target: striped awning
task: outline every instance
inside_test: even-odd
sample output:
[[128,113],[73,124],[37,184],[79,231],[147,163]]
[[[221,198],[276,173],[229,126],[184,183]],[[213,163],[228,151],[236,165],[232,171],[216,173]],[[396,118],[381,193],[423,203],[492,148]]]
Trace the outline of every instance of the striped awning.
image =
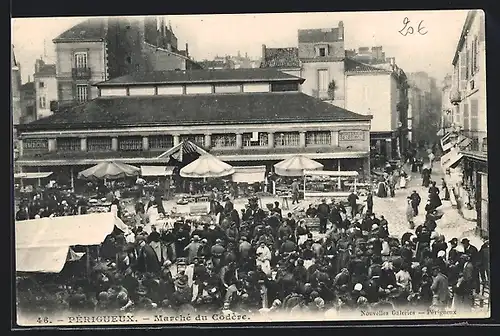
[[166,151],[157,157],[157,159],[171,157],[178,161],[183,161],[183,155],[193,153],[197,153],[201,155],[209,154],[203,149],[199,146],[192,142],[188,140],[182,142],[176,146]]

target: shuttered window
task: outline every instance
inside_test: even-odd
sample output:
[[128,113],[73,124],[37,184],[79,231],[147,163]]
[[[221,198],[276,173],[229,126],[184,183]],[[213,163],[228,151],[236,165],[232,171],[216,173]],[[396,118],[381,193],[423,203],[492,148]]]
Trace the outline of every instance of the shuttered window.
[[467,104],[463,104],[463,126],[464,130],[470,130],[470,126],[469,111],[469,105]]
[[459,56],[460,68],[459,72],[460,71],[459,75],[460,79],[460,88],[459,86],[460,91],[465,91],[467,86],[467,59],[466,54],[463,50]]
[[471,99],[470,104],[470,130],[473,131],[477,131],[479,130],[478,119],[478,100],[476,99]]

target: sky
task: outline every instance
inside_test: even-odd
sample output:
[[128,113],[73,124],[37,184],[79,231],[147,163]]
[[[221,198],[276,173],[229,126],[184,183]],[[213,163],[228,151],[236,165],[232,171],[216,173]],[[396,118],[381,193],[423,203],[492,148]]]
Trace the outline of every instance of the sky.
[[[467,13],[463,10],[435,11],[350,12],[255,14],[191,15],[167,15],[165,20],[170,23],[178,39],[179,49],[184,49],[185,42],[189,44],[189,53],[196,60],[211,59],[217,55],[236,55],[239,50],[243,56],[246,52],[250,58],[261,58],[262,43],[269,47],[288,47],[297,46],[297,29],[336,28],[339,21],[343,21],[345,30],[345,49],[355,49],[362,47],[382,46],[387,57],[395,57],[397,64],[406,72],[424,71],[441,82],[447,73],[451,72],[451,63]],[[23,84],[33,77],[35,59],[44,55],[48,63],[53,63],[55,59],[53,39],[66,30],[85,19],[81,17],[62,17],[58,18],[12,18],[12,38],[16,59],[20,62]],[[409,22],[403,31],[405,17]],[[421,31],[425,35],[417,33],[420,21]],[[413,34],[402,34],[410,31],[413,27]]]

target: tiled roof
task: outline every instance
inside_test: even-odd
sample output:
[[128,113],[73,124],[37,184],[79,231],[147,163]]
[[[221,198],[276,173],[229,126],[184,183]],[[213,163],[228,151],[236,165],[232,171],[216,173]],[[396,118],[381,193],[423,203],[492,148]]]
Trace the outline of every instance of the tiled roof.
[[379,68],[359,62],[349,58],[345,58],[345,71],[348,72],[388,72],[387,70]]
[[53,42],[57,43],[58,42],[85,41],[98,41],[104,39],[106,35],[106,18],[90,18],[78,24],[67,30],[54,39]]
[[28,91],[33,91],[34,93],[35,89],[35,83],[33,82],[28,82],[24,84],[21,87],[21,91],[27,92],[26,91],[30,92]]
[[328,42],[332,42],[343,41],[339,37],[339,28],[333,28],[329,29],[307,29],[298,31],[298,43],[315,43]]
[[96,86],[112,86],[128,84],[163,83],[193,83],[226,82],[248,82],[271,81],[281,81],[286,80],[299,81],[303,80],[298,77],[286,74],[275,69],[246,69],[207,69],[183,71],[181,70],[146,72],[138,72],[109,80],[109,81],[97,83]]
[[227,67],[227,65],[225,61],[219,60],[205,60],[200,62],[199,63],[206,69],[218,67],[216,68],[223,68]]
[[27,130],[73,129],[92,128],[161,125],[197,125],[254,124],[284,122],[310,122],[360,120],[371,120],[370,116],[361,115],[327,103],[299,92],[275,93],[265,93],[215,94],[173,96],[111,97],[99,97],[87,103],[33,122],[20,127]]
[[36,76],[55,76],[56,74],[56,65],[54,64],[45,64],[40,67],[39,71],[34,74]]
[[290,47],[286,48],[265,48],[265,56],[260,66],[262,68],[299,68],[300,64],[298,48],[294,47]]

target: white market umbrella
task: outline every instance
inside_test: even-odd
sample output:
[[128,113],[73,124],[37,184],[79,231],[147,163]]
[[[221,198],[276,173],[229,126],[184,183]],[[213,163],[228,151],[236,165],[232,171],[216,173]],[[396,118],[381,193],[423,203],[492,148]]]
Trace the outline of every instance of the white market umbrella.
[[180,176],[190,178],[214,178],[227,176],[231,175],[235,172],[234,168],[230,165],[220,160],[214,156],[209,154],[206,154],[201,156],[197,159],[180,170]]
[[301,155],[298,155],[284,160],[274,165],[276,174],[283,176],[303,176],[304,170],[319,170],[323,169],[323,165],[318,162]]

